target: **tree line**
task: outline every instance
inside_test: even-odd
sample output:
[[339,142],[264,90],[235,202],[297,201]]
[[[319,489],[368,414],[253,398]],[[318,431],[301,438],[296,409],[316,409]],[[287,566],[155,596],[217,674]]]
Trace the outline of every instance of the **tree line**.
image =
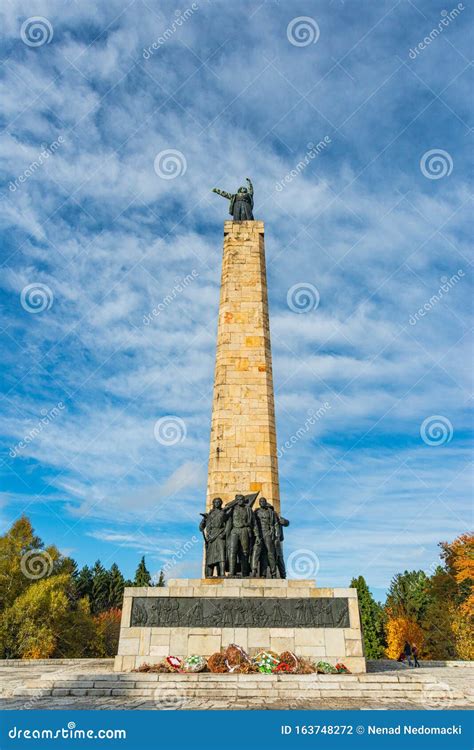
[[114,656],[117,652],[123,594],[125,586],[165,586],[164,573],[160,572],[158,580],[154,583],[143,556],[138,565],[133,580],[126,580],[115,562],[107,570],[98,559],[92,567],[85,565],[80,569],[71,557],[63,556],[54,545],[46,546],[35,533],[28,518],[22,516],[0,539],[0,658],[73,658]]
[[472,636],[474,621],[474,534],[463,534],[450,543],[444,541],[439,544],[442,563],[436,566],[430,576],[423,570],[406,571],[393,577],[384,604],[375,601],[363,577],[354,578],[350,585],[357,588],[367,658],[386,658],[397,659],[402,652],[405,641],[416,644],[422,657],[435,660],[474,660],[474,640]]
[[[123,592],[126,586],[165,586],[164,573],[160,572],[158,580],[154,584],[143,556],[138,565],[133,580],[126,580],[115,562],[108,569],[98,560],[90,567],[86,565],[80,569],[71,557],[63,556],[54,545],[46,546],[35,533],[28,518],[22,516],[0,539],[0,658],[73,658],[114,656],[117,652]],[[474,659],[473,619],[474,607],[474,534],[464,534],[453,541],[440,543],[440,562],[429,576],[424,570],[406,571],[393,577],[384,604],[375,600],[363,576],[353,578],[349,586],[357,588],[366,655],[368,659],[398,658],[406,640],[416,644],[422,657],[433,659]]]

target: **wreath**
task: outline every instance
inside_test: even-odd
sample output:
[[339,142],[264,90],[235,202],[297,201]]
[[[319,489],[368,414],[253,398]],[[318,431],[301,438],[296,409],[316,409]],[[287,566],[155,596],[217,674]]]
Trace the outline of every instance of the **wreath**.
[[280,654],[280,667],[282,663],[287,665],[288,669],[281,669],[277,668],[277,672],[278,671],[293,673],[297,673],[299,666],[299,660],[294,653],[289,651],[285,651]]
[[209,670],[213,673],[224,673],[228,671],[226,663],[225,653],[217,652],[210,656],[207,661],[207,666]]

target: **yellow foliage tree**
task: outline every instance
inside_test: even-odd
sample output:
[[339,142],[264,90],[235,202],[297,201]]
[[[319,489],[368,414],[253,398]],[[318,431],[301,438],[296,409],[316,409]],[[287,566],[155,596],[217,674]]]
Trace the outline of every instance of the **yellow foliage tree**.
[[470,533],[466,533],[458,537],[451,543],[442,543],[443,556],[457,583],[459,588],[459,592],[462,599],[461,606],[462,613],[467,616],[474,616],[474,534]]
[[463,660],[474,660],[474,639],[472,617],[460,608],[453,613],[452,624],[453,633],[454,633],[456,649],[458,657]]
[[398,659],[403,649],[405,642],[408,641],[411,645],[416,644],[420,654],[422,651],[424,640],[424,634],[422,629],[416,622],[404,617],[389,617],[386,624],[386,633],[387,641],[386,656],[391,659]]
[[31,584],[0,616],[0,658],[43,658],[80,657],[87,656],[92,642],[95,636],[95,628],[90,614],[88,601],[84,598],[78,601],[74,600],[74,588],[70,574],[54,575]]

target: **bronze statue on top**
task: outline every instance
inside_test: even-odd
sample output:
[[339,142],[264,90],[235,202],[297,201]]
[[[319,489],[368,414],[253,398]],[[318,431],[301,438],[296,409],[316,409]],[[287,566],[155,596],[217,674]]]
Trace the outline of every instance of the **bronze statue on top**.
[[253,512],[253,505],[259,492],[245,496],[237,494],[234,500],[223,507],[221,498],[214,498],[210,513],[204,513],[200,526],[205,542],[205,577],[213,577],[217,568],[217,577],[224,577],[227,571],[229,577],[235,577],[286,578],[286,572],[283,554],[283,527],[289,526],[289,520],[280,517],[264,497],[260,499],[258,508]]
[[253,186],[251,180],[247,176],[246,180],[249,186],[241,186],[236,193],[232,194],[226,191],[221,190],[214,187],[212,191],[230,200],[229,212],[233,217],[233,221],[241,221],[254,220],[253,211]]

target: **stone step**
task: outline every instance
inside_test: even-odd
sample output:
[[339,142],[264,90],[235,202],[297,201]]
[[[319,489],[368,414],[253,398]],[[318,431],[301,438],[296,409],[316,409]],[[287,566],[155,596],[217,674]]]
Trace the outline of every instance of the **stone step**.
[[97,675],[64,675],[59,679],[49,679],[47,674],[41,679],[29,680],[13,691],[13,695],[38,698],[48,696],[88,696],[93,697],[120,696],[134,698],[148,698],[157,703],[194,699],[208,700],[245,699],[257,695],[263,698],[288,701],[306,700],[314,698],[350,698],[361,697],[394,700],[408,699],[423,704],[439,703],[449,705],[455,702],[472,701],[469,684],[455,686],[433,679],[433,675],[392,675],[387,680],[382,674],[378,680],[375,675],[283,675],[181,674],[158,674],[140,673],[118,674],[109,673]]

